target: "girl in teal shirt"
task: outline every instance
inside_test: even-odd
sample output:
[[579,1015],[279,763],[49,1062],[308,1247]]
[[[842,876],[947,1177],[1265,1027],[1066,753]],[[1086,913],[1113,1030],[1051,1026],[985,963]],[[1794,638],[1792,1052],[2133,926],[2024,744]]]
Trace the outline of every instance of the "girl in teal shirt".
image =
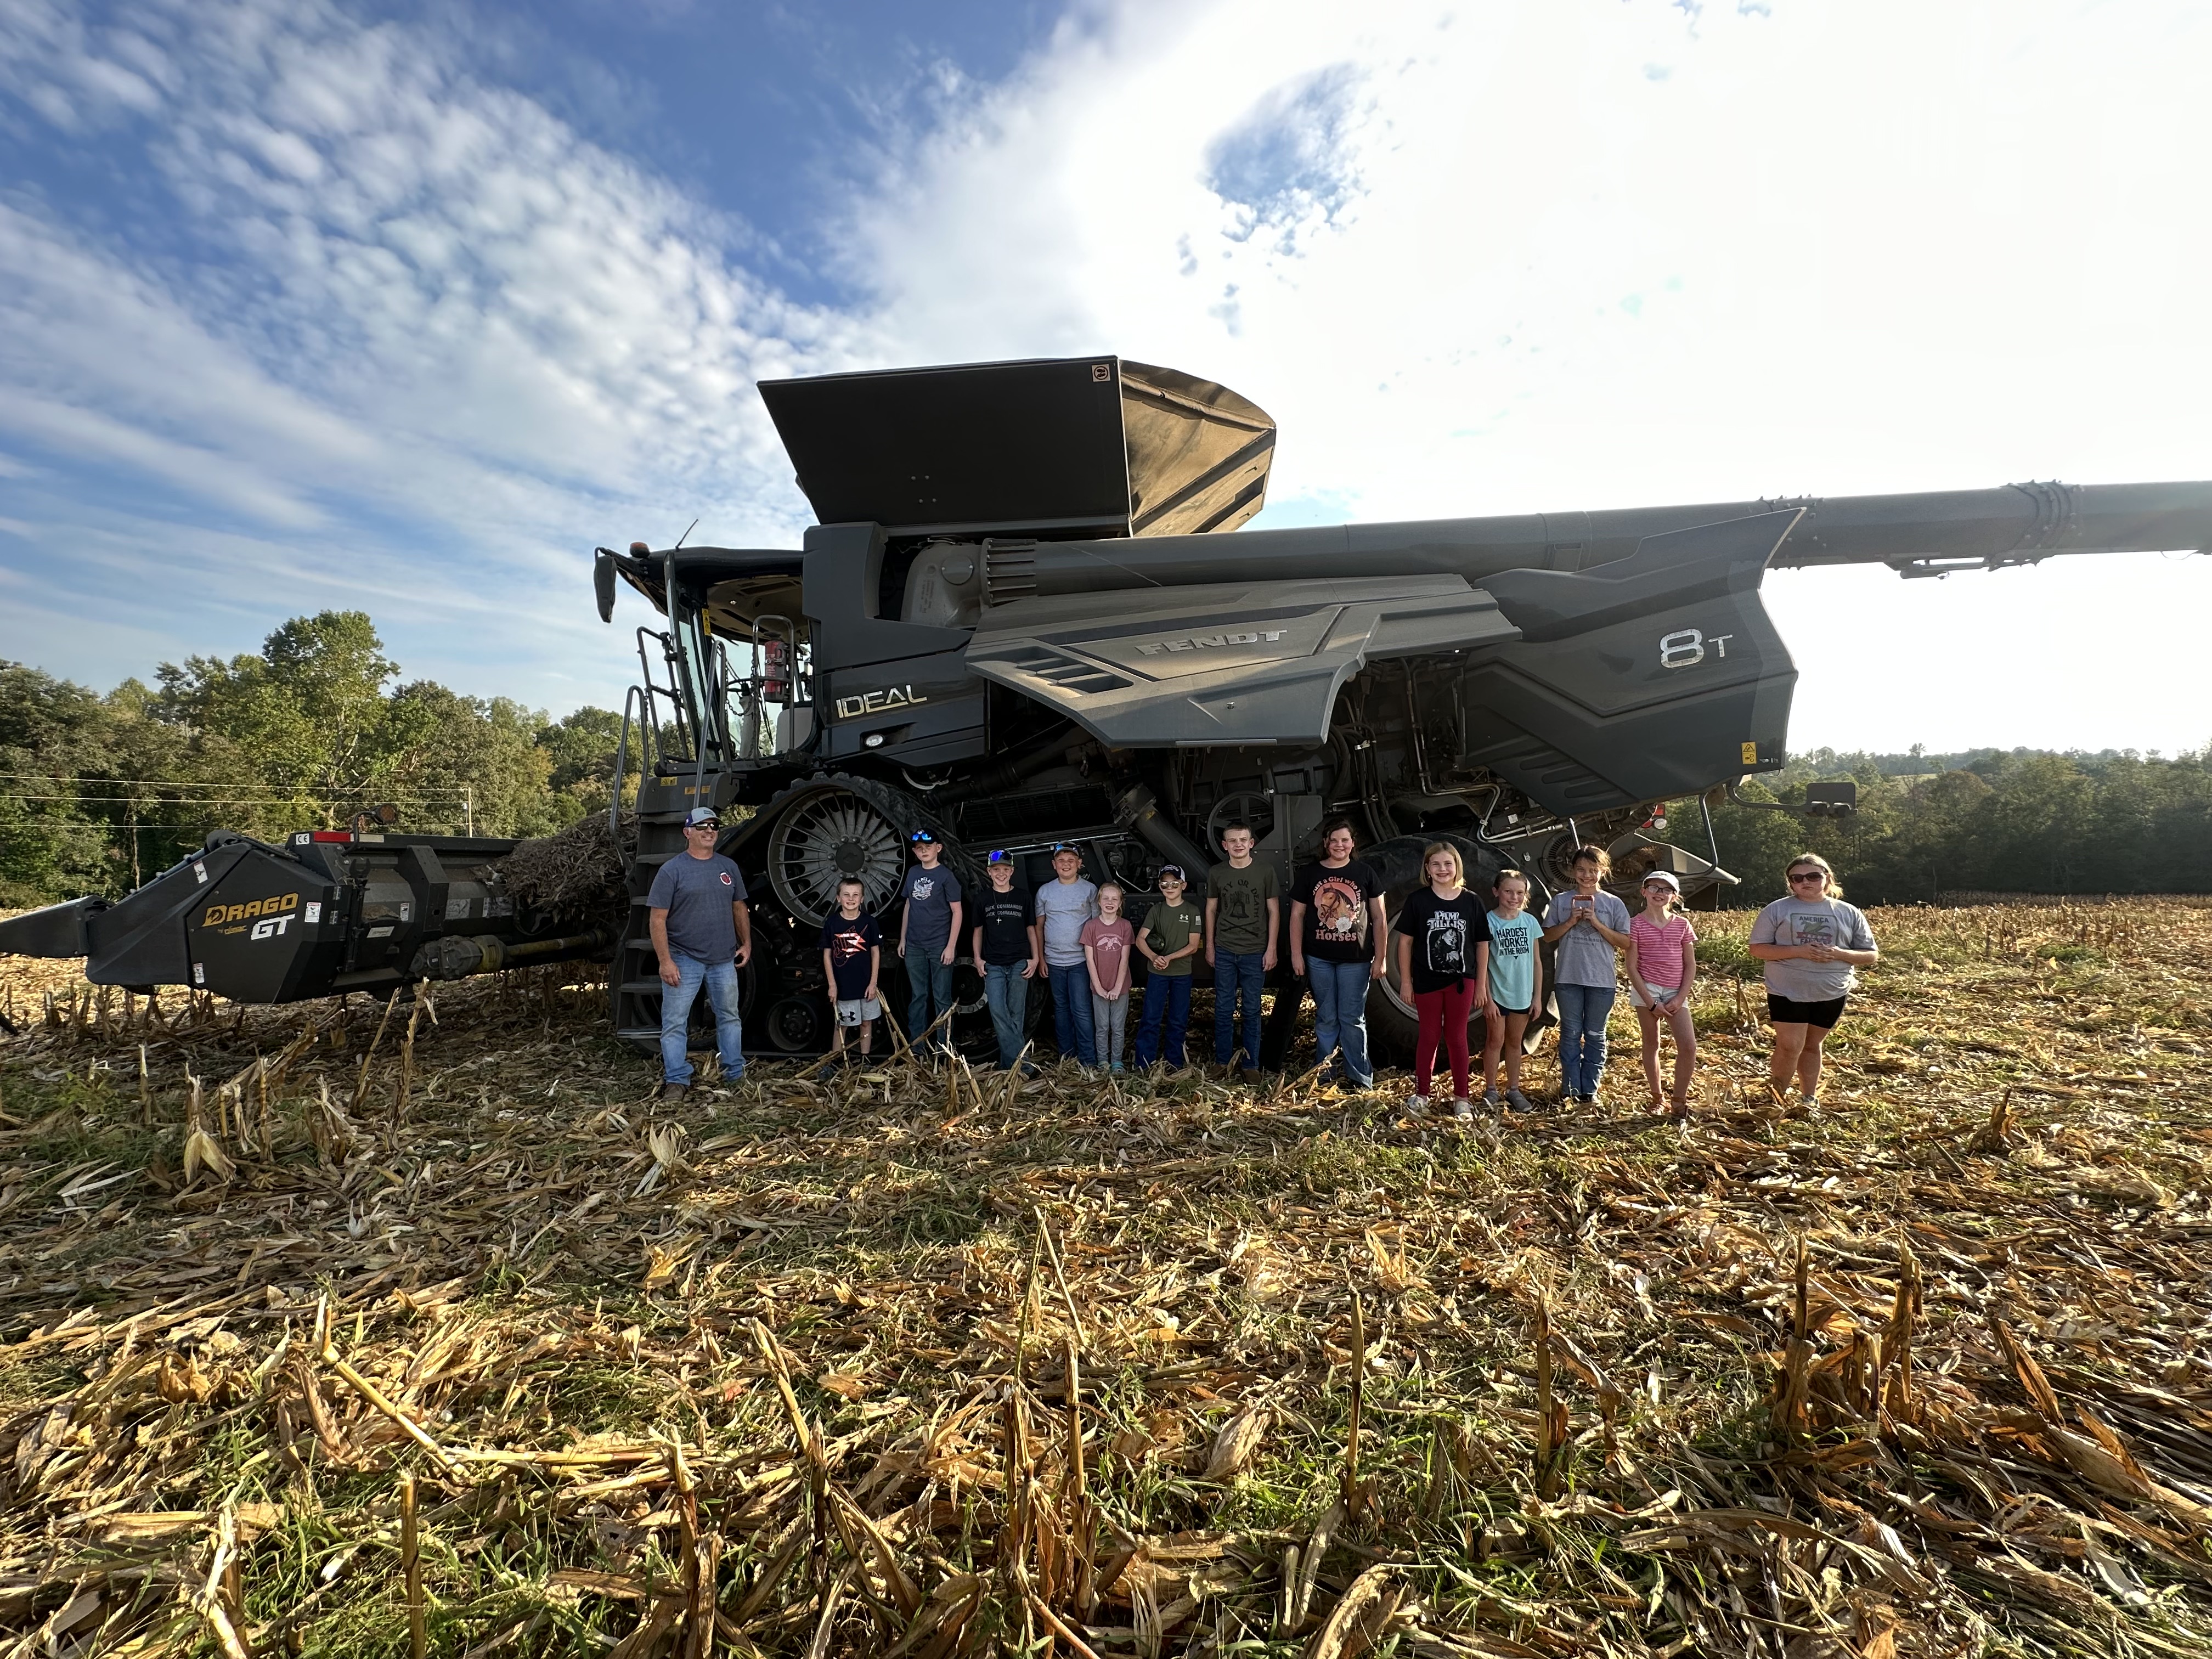
[[1485,1006],[1486,1024],[1483,1065],[1486,1106],[1495,1108],[1502,1104],[1497,1086],[1499,1057],[1504,1055],[1507,1087],[1503,1101],[1522,1113],[1534,1109],[1520,1089],[1523,1033],[1541,995],[1542,967],[1537,948],[1542,931],[1540,922],[1525,910],[1531,884],[1524,872],[1509,869],[1499,873],[1493,886],[1498,907],[1489,913],[1489,999]]

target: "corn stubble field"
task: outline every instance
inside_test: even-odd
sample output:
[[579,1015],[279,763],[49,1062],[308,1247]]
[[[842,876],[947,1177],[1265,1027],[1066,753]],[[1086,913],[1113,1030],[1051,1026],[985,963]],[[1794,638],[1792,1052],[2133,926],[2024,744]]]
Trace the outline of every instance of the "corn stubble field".
[[1697,1009],[1709,1064],[1687,1127],[1643,1116],[1616,1048],[1614,1112],[1458,1126],[1408,1120],[1403,1076],[1359,1098],[1297,1078],[1257,1091],[1194,1074],[1164,1082],[772,1069],[657,1117],[647,1062],[606,1039],[598,991],[547,974],[447,990],[414,1024],[365,1002],[267,1010],[85,999],[58,964],[10,963],[0,1001],[23,1030],[0,1054],[0,1653],[816,1655],[1694,1655],[2200,1654],[2212,1637],[2212,1358],[2206,1352],[2212,910],[2153,902],[2101,908],[1875,912],[1887,958],[1840,1033],[1820,1116],[1771,1099],[1741,915],[1710,918]]

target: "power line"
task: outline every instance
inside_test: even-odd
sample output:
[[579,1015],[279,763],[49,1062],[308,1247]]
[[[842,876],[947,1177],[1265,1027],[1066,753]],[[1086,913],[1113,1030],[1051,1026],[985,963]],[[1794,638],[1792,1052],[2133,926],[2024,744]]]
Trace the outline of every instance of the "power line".
[[[8,801],[70,801],[147,807],[341,807],[345,802],[296,794],[273,794],[270,796],[236,796],[219,801],[203,795],[192,801],[152,801],[133,794],[10,794]],[[388,794],[382,799],[398,807],[458,807],[470,798],[462,794]]]
[[[203,791],[218,791],[270,787],[264,781],[228,783],[196,781],[133,779],[82,775],[27,774],[0,772],[0,780],[60,784],[191,789]],[[386,797],[390,799],[445,799],[435,797]],[[373,790],[363,789],[362,793],[374,793]]]

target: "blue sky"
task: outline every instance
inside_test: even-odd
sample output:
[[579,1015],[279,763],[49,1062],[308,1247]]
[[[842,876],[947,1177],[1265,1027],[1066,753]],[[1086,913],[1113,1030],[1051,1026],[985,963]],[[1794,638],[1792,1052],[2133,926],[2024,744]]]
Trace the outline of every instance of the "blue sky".
[[[368,609],[409,672],[556,709],[619,697],[622,651],[590,611],[588,550],[636,538],[793,545],[807,517],[751,386],[771,374],[1111,349],[1222,379],[1271,410],[1284,429],[1267,522],[1311,522],[1996,484],[2212,477],[2207,133],[2197,94],[2212,20],[2191,3],[1857,4],[1796,0],[1554,0],[1351,9],[1321,0],[718,6],[672,0],[345,4],[338,0],[0,0],[0,653],[103,686],[191,653],[245,650],[287,616],[337,605]],[[2135,556],[1909,586],[1873,572],[1778,573],[1767,590],[1802,667],[1796,744],[2196,747],[2212,736],[2188,650],[2115,648],[2123,618],[2193,632],[2212,619],[2212,560]]]

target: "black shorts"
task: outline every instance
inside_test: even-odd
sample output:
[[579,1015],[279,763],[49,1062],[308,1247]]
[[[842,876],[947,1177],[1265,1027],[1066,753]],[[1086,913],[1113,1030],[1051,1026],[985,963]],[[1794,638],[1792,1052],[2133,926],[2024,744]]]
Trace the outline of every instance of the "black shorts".
[[1770,1019],[1776,1023],[1802,1024],[1825,1030],[1832,1029],[1843,1016],[1847,999],[1843,997],[1817,1002],[1800,1001],[1770,994],[1767,1000]]
[[1501,1018],[1520,1018],[1526,1017],[1531,1010],[1528,1006],[1512,1007],[1499,1004],[1497,1008]]

